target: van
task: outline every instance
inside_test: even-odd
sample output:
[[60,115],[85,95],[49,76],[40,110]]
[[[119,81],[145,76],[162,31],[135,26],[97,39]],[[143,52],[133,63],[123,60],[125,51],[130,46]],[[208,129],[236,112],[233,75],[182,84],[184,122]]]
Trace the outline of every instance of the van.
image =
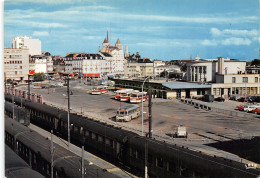
[[208,94],[207,94],[202,97],[202,101],[211,102],[215,101],[214,100],[214,95]]

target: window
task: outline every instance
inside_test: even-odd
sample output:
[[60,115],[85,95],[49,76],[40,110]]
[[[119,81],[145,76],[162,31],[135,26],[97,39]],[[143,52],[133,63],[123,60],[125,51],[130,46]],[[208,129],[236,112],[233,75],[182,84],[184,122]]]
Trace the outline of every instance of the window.
[[243,77],[243,83],[248,83],[248,77]]
[[255,83],[258,83],[258,77],[255,77]]
[[232,77],[232,83],[236,83],[236,77]]

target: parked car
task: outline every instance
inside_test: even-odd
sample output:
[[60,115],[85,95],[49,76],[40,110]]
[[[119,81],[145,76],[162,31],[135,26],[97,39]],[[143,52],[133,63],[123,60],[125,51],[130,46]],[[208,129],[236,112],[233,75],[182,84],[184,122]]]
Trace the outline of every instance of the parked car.
[[224,102],[226,100],[222,97],[218,97],[214,99],[215,101]]
[[244,111],[244,108],[248,106],[249,105],[239,105],[241,106],[237,106],[237,109],[240,111]]
[[233,100],[237,101],[239,97],[237,96],[232,96],[228,98],[230,99],[228,100]]
[[243,97],[241,97],[236,100],[240,102],[245,102],[245,98]]
[[255,105],[249,105],[245,107],[244,106],[244,111],[247,112],[251,112],[257,108],[257,106]]
[[202,97],[202,101],[211,102],[215,101],[214,100],[214,95],[207,94]]
[[252,109],[252,113],[259,114],[260,114],[260,107],[255,108],[253,111]]

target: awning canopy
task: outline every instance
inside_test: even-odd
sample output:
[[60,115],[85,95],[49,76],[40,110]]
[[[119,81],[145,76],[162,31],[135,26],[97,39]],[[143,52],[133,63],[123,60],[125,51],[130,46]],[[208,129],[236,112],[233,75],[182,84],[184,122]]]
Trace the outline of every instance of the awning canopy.
[[89,73],[85,74],[84,72],[84,77],[100,77],[100,74],[98,73]]
[[33,70],[29,70],[29,75],[31,75],[35,74],[35,71]]

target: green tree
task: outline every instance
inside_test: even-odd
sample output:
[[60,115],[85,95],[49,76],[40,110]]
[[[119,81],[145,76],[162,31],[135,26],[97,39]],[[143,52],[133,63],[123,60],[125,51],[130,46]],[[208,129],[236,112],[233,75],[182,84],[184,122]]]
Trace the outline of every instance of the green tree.
[[36,73],[32,76],[34,77],[34,81],[43,81],[45,78],[45,74],[43,73]]

